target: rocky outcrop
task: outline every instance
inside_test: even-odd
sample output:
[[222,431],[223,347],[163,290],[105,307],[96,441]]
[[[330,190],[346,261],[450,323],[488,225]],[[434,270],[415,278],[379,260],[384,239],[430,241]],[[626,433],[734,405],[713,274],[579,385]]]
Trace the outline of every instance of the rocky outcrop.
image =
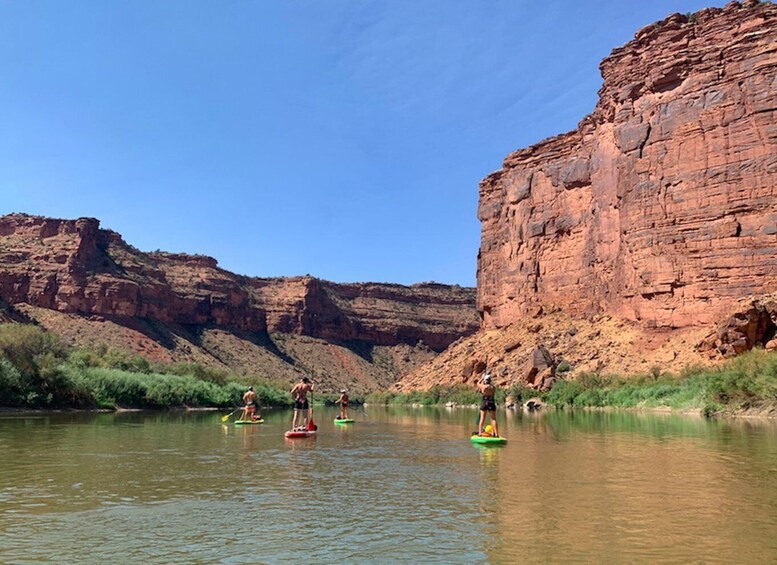
[[638,32],[634,40],[613,52],[600,66],[604,81],[595,111],[580,122],[578,129],[508,155],[501,170],[481,181],[478,215],[483,227],[478,263],[478,305],[484,328],[506,327],[541,308],[585,316],[603,312],[650,327],[675,328],[715,323],[741,297],[777,291],[777,4],[735,1],[722,9],[710,8],[691,15],[675,14]]
[[[263,347],[299,372],[318,374],[336,371],[362,379],[362,391],[388,382],[463,336],[473,334],[478,328],[474,289],[428,283],[407,286],[375,283],[337,284],[310,277],[270,278],[246,278],[219,268],[215,259],[204,256],[157,252],[143,253],[124,242],[117,232],[101,229],[96,219],[61,220],[18,214],[0,217],[0,305],[6,304],[2,311],[30,317],[56,331],[60,326],[71,328],[74,342],[87,335],[94,341],[95,333],[84,324],[102,324],[103,333],[113,326],[127,340],[142,344],[141,352],[163,360],[174,361],[203,346],[210,349],[189,360],[235,366],[251,356],[255,361],[254,371],[274,365],[273,372],[286,370],[251,348]],[[282,352],[270,337],[277,334],[311,339],[284,340],[294,352]],[[168,357],[159,347],[177,349],[178,354]],[[374,348],[397,347],[393,352]],[[4,313],[1,319],[16,319]],[[142,336],[125,332],[139,330]]]
[[725,358],[730,358],[758,346],[770,349],[777,349],[777,343],[774,342],[777,331],[777,294],[754,298],[739,300],[738,308],[719,325],[717,329],[706,336],[699,345],[700,350],[706,352],[712,357],[719,355]]
[[267,331],[308,335],[335,341],[363,341],[379,345],[414,344],[422,342],[432,349],[439,352],[461,336],[471,334],[478,329],[478,321],[474,308],[474,289],[430,283],[424,283],[408,286],[379,283],[338,284],[309,277],[280,279],[251,279],[250,283],[258,302],[267,314]]
[[265,317],[248,292],[240,283],[240,278],[217,268],[215,260],[205,257],[167,254],[144,254],[128,245],[115,232],[99,229],[98,219],[84,218],[72,221],[13,214],[0,218],[0,298],[11,304],[24,303],[61,312],[150,319],[162,322],[195,325],[222,325],[258,332],[266,329]]

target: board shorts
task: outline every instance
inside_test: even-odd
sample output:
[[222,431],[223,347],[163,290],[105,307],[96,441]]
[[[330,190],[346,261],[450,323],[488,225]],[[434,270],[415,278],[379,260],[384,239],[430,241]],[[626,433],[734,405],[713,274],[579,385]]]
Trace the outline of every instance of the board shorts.
[[296,400],[294,403],[294,409],[297,410],[308,410],[309,406],[308,400],[307,399],[303,401]]
[[494,398],[487,398],[483,397],[480,407],[480,411],[496,411],[496,404]]

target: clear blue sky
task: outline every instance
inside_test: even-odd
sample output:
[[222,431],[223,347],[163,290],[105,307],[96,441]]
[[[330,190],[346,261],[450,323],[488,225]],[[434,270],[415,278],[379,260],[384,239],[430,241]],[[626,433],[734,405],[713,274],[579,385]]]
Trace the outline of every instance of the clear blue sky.
[[480,227],[476,217],[479,179],[498,168],[509,152],[571,129],[594,107],[601,82],[597,64],[614,48],[630,40],[638,29],[673,12],[688,12],[724,2],[688,0],[544,0],[280,0],[52,1],[21,0],[0,2],[0,214],[16,211],[62,218],[96,217],[139,249],[210,254],[226,269],[251,276],[313,275],[334,281],[439,282],[474,286]]

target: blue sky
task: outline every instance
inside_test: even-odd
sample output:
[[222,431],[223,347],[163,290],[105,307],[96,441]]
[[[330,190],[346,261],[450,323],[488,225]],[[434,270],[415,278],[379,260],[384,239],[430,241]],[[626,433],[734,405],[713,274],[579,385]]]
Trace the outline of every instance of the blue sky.
[[594,107],[601,82],[597,64],[614,48],[630,40],[638,29],[674,12],[689,12],[722,2],[651,0],[546,1],[512,0],[285,0],[49,1],[1,1],[0,7],[0,213],[21,212],[62,218],[95,217],[140,249],[213,255],[224,269],[252,276],[287,276],[309,274],[333,281],[438,282],[474,286],[480,228],[476,215],[479,180],[496,169],[509,152],[571,129]]

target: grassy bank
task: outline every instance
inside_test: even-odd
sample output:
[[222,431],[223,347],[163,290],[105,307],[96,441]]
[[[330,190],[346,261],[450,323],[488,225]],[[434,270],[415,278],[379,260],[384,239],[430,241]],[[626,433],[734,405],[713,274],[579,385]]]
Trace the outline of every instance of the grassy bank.
[[521,387],[515,387],[509,392],[518,402],[538,396],[551,405],[559,407],[667,408],[681,410],[699,410],[708,415],[771,407],[777,404],[777,352],[766,352],[758,349],[743,354],[715,368],[690,367],[678,375],[662,372],[656,368],[651,374],[632,377],[592,375],[583,375],[576,379],[559,381],[550,392],[542,393]]
[[52,334],[32,325],[2,324],[0,328],[0,406],[19,408],[114,408],[230,407],[239,405],[247,386],[253,385],[261,406],[290,406],[292,402],[287,385],[256,376],[240,376],[192,363],[154,364],[142,357],[102,346],[92,349],[70,348]]
[[[678,410],[699,410],[708,415],[777,406],[777,353],[754,349],[715,368],[691,367],[678,375],[662,372],[657,368],[647,375],[635,376],[606,376],[595,374],[582,375],[573,380],[559,380],[551,391],[543,393],[518,385],[505,390],[499,390],[497,400],[501,403],[508,394],[519,404],[537,396],[547,404],[558,407],[666,408]],[[466,405],[479,403],[481,396],[470,387],[434,387],[428,390],[407,393],[379,392],[366,397],[368,402],[378,404],[402,404],[443,405],[450,402]]]
[[[367,396],[366,401],[373,404],[400,405],[409,405],[416,404],[425,406],[444,405],[451,402],[461,405],[472,405],[479,404],[481,400],[481,395],[471,387],[463,386],[447,387],[435,386],[427,390],[421,390],[404,393],[400,393],[388,391],[373,393]],[[503,402],[507,392],[502,389],[497,389],[497,402]]]

